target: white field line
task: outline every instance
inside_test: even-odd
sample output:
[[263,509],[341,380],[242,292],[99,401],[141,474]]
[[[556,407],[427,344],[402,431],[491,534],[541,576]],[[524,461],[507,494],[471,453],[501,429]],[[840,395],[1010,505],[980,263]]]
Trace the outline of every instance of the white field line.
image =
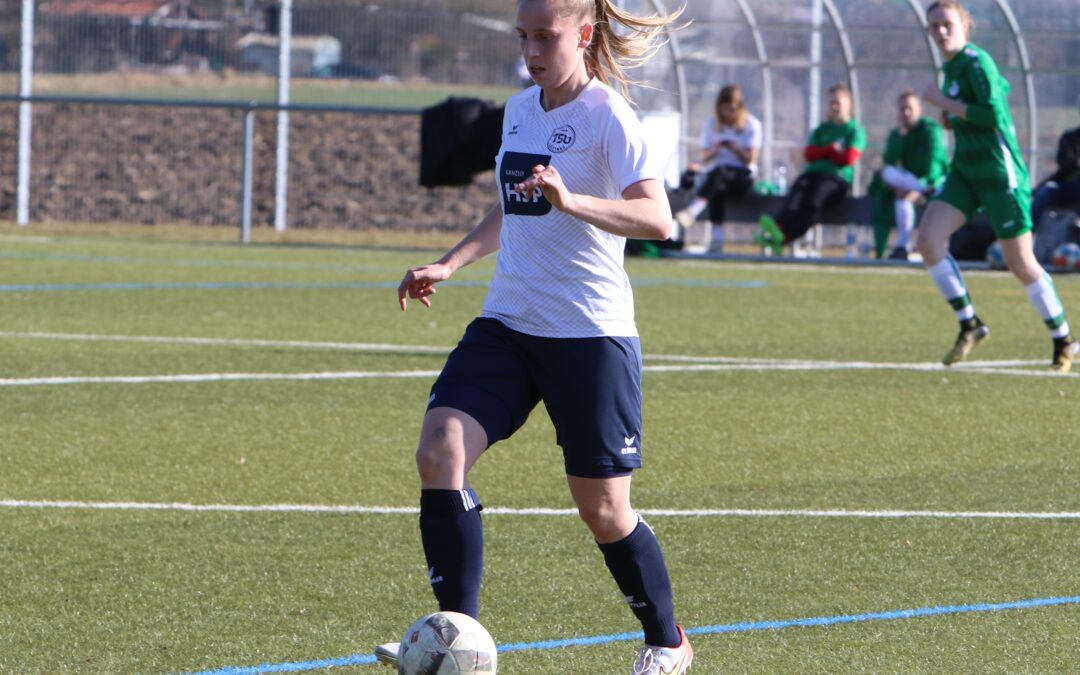
[[[409,371],[358,371],[291,373],[214,373],[132,376],[77,376],[0,379],[0,387],[106,384],[172,384],[253,381],[293,381],[434,378],[440,373],[435,370],[413,370]],[[791,371],[896,370],[949,373],[940,363],[902,364],[851,362],[787,362],[775,361],[763,363],[691,364],[672,366],[644,366],[644,372],[669,373],[750,371],[763,373]],[[977,367],[973,366],[953,370],[957,372],[1047,378],[1080,378],[1080,373],[1061,374],[1050,371],[1015,370],[1006,368]]]
[[370,372],[354,371],[302,373],[218,373],[142,376],[86,376],[4,379],[0,379],[0,387],[87,384],[138,384],[161,383],[165,384],[250,381],[288,381],[384,379],[435,378],[440,371],[418,371]]
[[[0,331],[0,337],[12,338],[81,341],[97,341],[251,347],[261,347],[379,352],[448,354],[452,348],[427,345],[409,345],[372,343],[247,339],[212,338],[173,336],[138,336],[71,333]],[[658,354],[648,354],[644,356],[648,360],[683,362],[701,364],[714,363],[774,365],[780,363],[814,365],[827,364],[836,362],[813,360],[784,360],[732,357]],[[1043,361],[1023,360],[1001,360],[972,362],[984,367],[1017,367],[1041,365]],[[936,366],[940,364],[902,364],[874,364],[883,367],[915,367]],[[969,367],[974,364],[958,364],[955,368]]]
[[[894,519],[912,518],[955,519],[1080,520],[1080,512],[956,511],[902,510],[819,510],[783,509],[639,509],[641,515],[653,517],[785,517]],[[264,505],[127,502],[38,501],[27,500],[0,500],[0,508],[25,509],[67,509],[206,512],[306,513],[360,514],[365,515],[417,515],[420,509],[414,507],[298,504],[268,504]],[[576,509],[484,507],[484,514],[494,515],[556,517],[577,516]]]
[[38,332],[18,332],[0,331],[0,337],[10,338],[85,341],[133,342],[142,343],[207,345],[216,346],[262,347],[375,352],[448,354],[451,348],[425,345],[406,345],[371,343],[321,342],[313,341],[292,341],[188,337],[109,335]]
[[[69,333],[0,331],[0,337],[13,338],[80,341],[97,341],[251,347],[262,347],[372,352],[449,354],[451,348],[427,345],[409,345],[372,343],[247,339],[212,338],[173,336],[140,336]],[[779,363],[809,365],[831,364],[836,362],[813,360],[782,360],[733,357],[658,354],[648,354],[644,356],[648,360],[683,362],[699,364],[717,363],[774,365]],[[1044,361],[1020,360],[1004,360],[1000,361],[982,361],[965,364],[957,364],[956,369],[977,365],[983,367],[1020,367],[1041,365]],[[936,363],[899,364],[873,364],[879,367],[921,368],[941,365]]]
[[[900,370],[920,372],[968,372],[992,375],[1006,375],[1032,377],[1080,377],[1080,373],[1064,375],[1047,370],[1015,370],[1015,368],[1041,365],[1046,362],[1017,360],[967,362],[947,369],[939,363],[899,363],[849,362],[814,360],[786,360],[661,354],[645,356],[648,361],[671,361],[680,365],[649,365],[644,367],[645,372],[666,373],[748,371],[762,372],[868,370]],[[132,376],[72,376],[0,379],[0,387],[56,385],[103,384],[191,383],[234,381],[280,381],[431,378],[437,376],[437,371],[419,370],[394,372],[360,371],[299,373],[211,373]],[[450,348],[425,345],[397,345],[393,344],[230,339],[224,338],[106,335],[66,333],[0,331],[0,337],[30,339],[156,343],[362,351],[389,353],[416,353],[447,354]]]

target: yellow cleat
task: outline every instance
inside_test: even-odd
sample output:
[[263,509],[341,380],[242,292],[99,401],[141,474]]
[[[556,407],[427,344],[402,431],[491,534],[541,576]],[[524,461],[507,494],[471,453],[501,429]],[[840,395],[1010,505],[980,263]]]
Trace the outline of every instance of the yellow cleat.
[[990,328],[975,316],[967,325],[963,325],[953,347],[943,358],[943,365],[950,366],[964,360],[974,347],[989,338]]
[[1068,373],[1071,369],[1074,358],[1080,345],[1070,334],[1062,338],[1058,338],[1054,339],[1054,351],[1051,369],[1062,374]]

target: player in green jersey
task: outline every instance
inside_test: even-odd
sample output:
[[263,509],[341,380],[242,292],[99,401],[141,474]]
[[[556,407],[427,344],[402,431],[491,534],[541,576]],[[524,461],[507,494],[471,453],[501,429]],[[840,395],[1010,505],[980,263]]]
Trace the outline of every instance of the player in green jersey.
[[824,210],[842,201],[848,193],[854,176],[854,166],[866,146],[866,130],[854,117],[854,98],[851,89],[842,83],[829,88],[828,119],[814,129],[804,150],[807,165],[786,196],[780,212],[775,215],[763,214],[759,221],[761,230],[752,237],[760,246],[770,248],[775,255],[781,255],[785,245],[799,239],[816,223],[820,222]]
[[1018,146],[1007,98],[1010,88],[989,54],[969,42],[973,21],[959,0],[938,0],[927,8],[928,30],[945,59],[943,88],[928,86],[921,96],[926,102],[941,109],[946,125],[953,130],[956,150],[944,186],[928,206],[919,224],[917,247],[939,291],[952,306],[961,325],[957,340],[943,360],[946,366],[963,360],[975,345],[989,337],[989,328],[977,315],[958,267],[948,252],[949,239],[980,207],[988,215],[1002,249],[1007,267],[1025,287],[1034,306],[1050,330],[1054,343],[1051,367],[1058,372],[1069,372],[1077,347],[1053,282],[1034,256],[1031,230],[1029,177]]
[[916,224],[916,203],[921,204],[934,193],[943,181],[949,162],[947,144],[944,131],[936,121],[923,115],[918,93],[908,90],[899,95],[897,100],[898,112],[898,124],[889,134],[882,159],[884,167],[875,173],[867,191],[872,200],[872,224],[877,258],[882,258],[887,248],[890,228],[896,227],[897,232],[896,246],[889,258],[907,260],[910,249],[910,238]]

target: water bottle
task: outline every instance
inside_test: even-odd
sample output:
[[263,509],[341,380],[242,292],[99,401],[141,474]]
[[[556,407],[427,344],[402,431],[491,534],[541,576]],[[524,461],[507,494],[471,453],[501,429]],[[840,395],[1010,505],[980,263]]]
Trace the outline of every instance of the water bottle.
[[775,171],[775,183],[777,188],[778,194],[783,195],[787,193],[787,168],[783,162],[777,164]]

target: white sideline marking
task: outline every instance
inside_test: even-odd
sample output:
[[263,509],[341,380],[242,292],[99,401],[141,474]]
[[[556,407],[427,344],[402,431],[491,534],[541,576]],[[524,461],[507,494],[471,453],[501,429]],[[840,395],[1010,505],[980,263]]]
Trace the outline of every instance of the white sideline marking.
[[[1069,519],[1080,519],[1080,512],[1026,512],[891,510],[817,510],[731,509],[639,509],[639,513],[645,516],[668,517],[806,517],[829,518],[866,518],[1007,519],[1062,520]],[[281,512],[392,515],[414,515],[420,513],[417,507],[297,504],[270,504],[264,505],[119,502],[0,500],[0,508],[43,508],[105,510],[146,510],[204,512]],[[518,516],[577,516],[576,509],[485,507],[484,514]]]
[[[318,372],[304,373],[213,373],[139,376],[78,376],[0,379],[0,387],[96,384],[196,383],[250,381],[297,381],[330,380],[436,378],[440,372],[436,370],[391,371],[367,371]],[[941,363],[904,363],[832,362],[789,362],[775,361],[758,363],[692,364],[672,366],[644,366],[644,372],[669,373],[752,371],[757,372],[867,370],[899,370],[950,373]],[[1045,378],[1080,378],[1080,373],[1061,374],[1051,371],[1015,370],[1007,368],[982,367],[973,363],[963,368],[953,367],[953,372],[966,372],[993,375],[1004,375]]]
[[[1045,361],[1008,360],[967,362],[948,368],[937,362],[905,363],[844,362],[817,360],[789,360],[660,354],[644,356],[648,361],[672,361],[676,365],[646,365],[643,371],[659,373],[678,372],[774,371],[900,370],[918,372],[967,372],[991,375],[1007,375],[1029,377],[1063,377],[1080,378],[1080,373],[1062,374],[1047,370],[1015,370],[1018,368],[1045,365]],[[0,387],[95,384],[197,383],[233,381],[282,381],[433,378],[439,371],[417,370],[393,372],[361,371],[298,373],[214,373],[132,376],[71,376],[0,379]],[[107,335],[68,333],[0,331],[0,337],[31,339],[128,342],[338,350],[398,353],[448,354],[450,348],[425,345],[405,345],[362,343],[154,336]]]
[[[410,345],[371,343],[217,338],[170,336],[141,336],[69,333],[0,331],[0,337],[13,338],[82,341],[96,341],[252,347],[262,347],[405,353],[415,353],[448,354],[452,348],[427,345]],[[781,363],[814,366],[838,363],[818,360],[783,360],[734,357],[657,354],[646,354],[645,358],[651,360],[683,362],[699,364],[717,363],[722,364],[755,364],[770,366]],[[1006,360],[1002,361],[982,361],[958,364],[953,368],[966,368],[976,364],[985,367],[1013,367],[1042,365],[1043,361]],[[869,364],[880,368],[924,368],[929,366],[944,367],[937,363],[923,363],[909,364],[897,363],[893,364]]]
[[383,378],[396,379],[419,378],[435,378],[440,371],[411,371],[377,372],[345,371],[343,372],[297,373],[223,373],[141,376],[104,376],[100,377],[86,376],[9,379],[0,379],[0,387],[82,384],[136,384],[159,383],[195,383],[237,381],[290,381],[374,379]]
[[103,341],[172,344],[186,344],[228,346],[292,348],[405,353],[425,353],[448,354],[451,348],[423,345],[406,345],[371,343],[320,342],[312,341],[290,341],[189,337],[143,336],[83,334],[40,332],[18,332],[0,331],[0,337],[81,341]]

